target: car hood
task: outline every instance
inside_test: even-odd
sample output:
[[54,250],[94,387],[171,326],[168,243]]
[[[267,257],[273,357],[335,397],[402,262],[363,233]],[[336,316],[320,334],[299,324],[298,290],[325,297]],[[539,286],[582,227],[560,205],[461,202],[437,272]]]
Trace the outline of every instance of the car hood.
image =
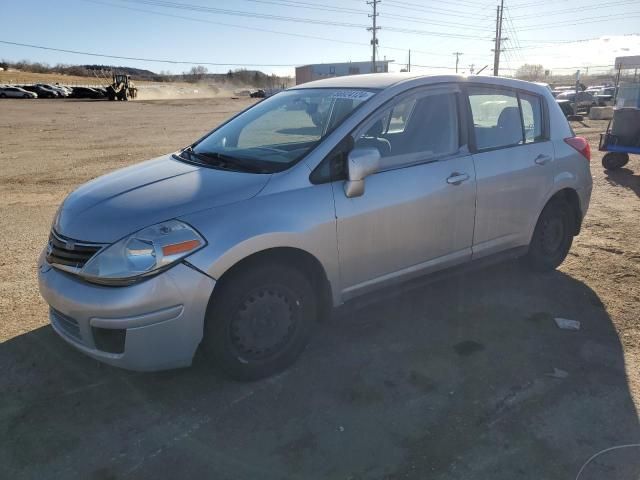
[[74,239],[89,242],[110,243],[152,224],[205,209],[221,206],[250,198],[260,192],[271,175],[227,171],[184,163],[167,155],[102,176],[81,186],[67,197],[56,216],[54,227],[58,233]]

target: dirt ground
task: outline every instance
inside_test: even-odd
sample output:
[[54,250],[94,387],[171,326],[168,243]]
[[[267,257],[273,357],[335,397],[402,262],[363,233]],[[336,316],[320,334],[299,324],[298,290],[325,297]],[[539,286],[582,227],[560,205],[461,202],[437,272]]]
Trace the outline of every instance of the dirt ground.
[[[0,239],[6,253],[0,257],[0,478],[66,479],[177,478],[255,479],[309,478],[524,479],[574,479],[588,457],[610,447],[640,443],[640,326],[640,158],[635,156],[626,168],[608,173],[602,169],[596,140],[607,122],[573,123],[575,131],[591,140],[594,192],[588,216],[566,262],[553,274],[531,274],[514,261],[429,282],[421,281],[347,305],[318,327],[313,342],[295,366],[279,376],[247,385],[222,379],[200,359],[189,369],[157,374],[130,373],[99,364],[68,347],[48,326],[47,308],[37,291],[36,258],[45,244],[56,206],[78,185],[104,173],[182,147],[252,101],[218,98],[203,100],[112,102],[50,100],[0,101]],[[640,448],[608,450],[587,466],[579,479],[637,480],[640,475]],[[581,320],[580,331],[563,331],[554,326],[553,316]]]

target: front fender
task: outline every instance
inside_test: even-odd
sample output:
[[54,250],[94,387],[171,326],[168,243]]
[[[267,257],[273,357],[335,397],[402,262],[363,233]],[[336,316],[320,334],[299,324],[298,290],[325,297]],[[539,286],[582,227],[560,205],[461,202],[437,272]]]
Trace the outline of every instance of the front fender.
[[339,270],[335,214],[331,188],[331,184],[315,185],[299,189],[258,196],[238,203],[189,215],[180,218],[197,228],[207,240],[209,245],[188,258],[189,262],[215,279],[221,278],[229,269],[242,260],[256,253],[275,248],[287,247],[301,250],[308,253],[317,259],[324,269],[334,293],[334,303],[340,303],[335,292],[339,292]]

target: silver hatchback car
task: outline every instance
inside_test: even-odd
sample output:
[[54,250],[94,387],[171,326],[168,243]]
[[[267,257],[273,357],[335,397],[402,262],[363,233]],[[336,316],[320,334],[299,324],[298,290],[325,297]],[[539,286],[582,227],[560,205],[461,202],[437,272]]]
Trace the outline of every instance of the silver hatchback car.
[[419,276],[496,255],[522,256],[534,270],[552,270],[564,260],[587,210],[592,189],[589,143],[575,136],[547,87],[505,78],[376,74],[334,78],[300,85],[253,105],[181,151],[108,174],[82,186],[67,197],[55,217],[48,243],[39,260],[39,289],[50,306],[50,320],[56,332],[74,347],[108,364],[135,370],[158,370],[190,365],[198,347],[229,375],[241,379],[257,379],[285,368],[299,356],[311,336],[313,324],[323,312],[356,296]]

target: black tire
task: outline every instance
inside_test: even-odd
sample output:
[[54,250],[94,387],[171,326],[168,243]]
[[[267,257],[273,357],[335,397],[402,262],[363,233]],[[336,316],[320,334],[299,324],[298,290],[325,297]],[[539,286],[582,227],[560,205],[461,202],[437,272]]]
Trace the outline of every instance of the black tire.
[[275,263],[254,263],[228,274],[216,288],[207,312],[202,346],[205,355],[213,360],[216,366],[233,379],[247,381],[255,380],[275,374],[293,364],[307,345],[318,316],[318,301],[310,280],[298,269]]
[[617,152],[608,152],[603,156],[602,163],[603,167],[607,170],[615,170],[620,168],[626,165],[629,161],[629,156],[627,153]]
[[6,94],[2,93],[0,93],[0,98],[6,98]]
[[27,94],[25,94],[24,93],[23,98],[28,99],[31,97]]
[[569,204],[563,199],[557,198],[551,200],[542,211],[537,222],[525,261],[532,270],[541,272],[554,270],[564,261],[571,247],[575,230],[575,213]]

